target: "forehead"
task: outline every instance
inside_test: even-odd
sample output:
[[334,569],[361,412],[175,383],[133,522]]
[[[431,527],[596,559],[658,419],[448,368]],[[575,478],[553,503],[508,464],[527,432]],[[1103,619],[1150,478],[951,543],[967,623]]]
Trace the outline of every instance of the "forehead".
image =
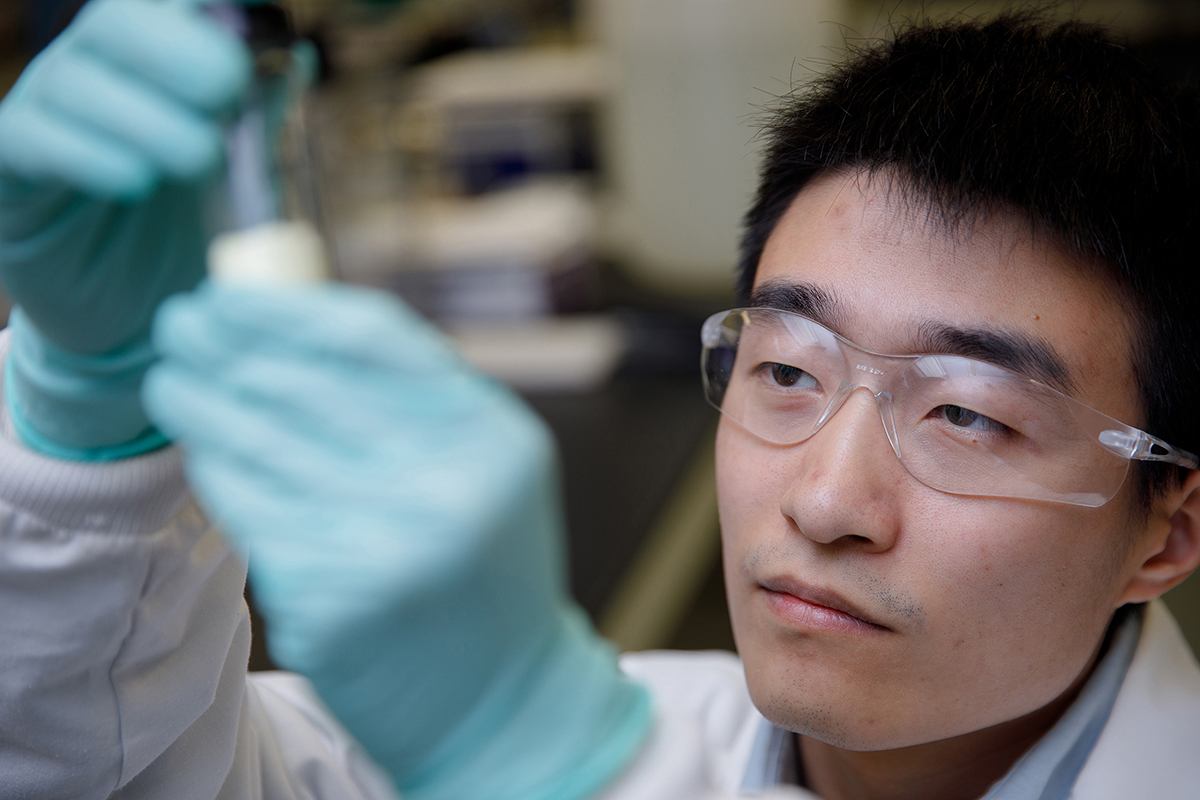
[[943,328],[994,333],[1047,347],[1069,371],[1071,395],[1135,426],[1142,420],[1132,370],[1132,318],[1122,304],[1120,294],[1100,269],[1090,267],[1055,243],[1034,235],[1025,217],[1014,211],[998,211],[951,229],[926,204],[909,198],[882,175],[830,173],[813,180],[802,189],[769,236],[755,275],[755,290],[793,286],[820,293],[828,302],[824,320],[839,333],[871,351],[901,354],[925,350],[922,331]]

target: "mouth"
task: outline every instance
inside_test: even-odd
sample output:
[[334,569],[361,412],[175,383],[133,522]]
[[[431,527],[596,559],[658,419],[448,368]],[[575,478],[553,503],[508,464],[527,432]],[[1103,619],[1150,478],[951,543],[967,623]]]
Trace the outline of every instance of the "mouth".
[[759,586],[765,592],[767,603],[773,612],[787,623],[804,628],[845,633],[870,633],[891,632],[891,628],[880,623],[854,604],[834,592],[804,585],[786,576],[781,576],[760,581]]

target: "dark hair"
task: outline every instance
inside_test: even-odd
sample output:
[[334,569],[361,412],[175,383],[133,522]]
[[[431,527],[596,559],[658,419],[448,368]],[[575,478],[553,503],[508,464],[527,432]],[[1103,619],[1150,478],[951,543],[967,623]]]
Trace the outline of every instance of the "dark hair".
[[[803,93],[788,97],[765,127],[767,146],[756,198],[744,221],[738,291],[747,298],[766,240],[799,190],[814,176],[837,169],[886,173],[907,196],[928,203],[932,213],[953,226],[1002,207],[1025,213],[1037,234],[1051,237],[1087,262],[1101,264],[1122,289],[1140,335],[1132,354],[1147,430],[1176,446],[1200,453],[1200,380],[1196,318],[1200,297],[1200,271],[1197,267],[1198,145],[1197,105],[1192,95],[1168,86],[1100,27],[1077,22],[1052,25],[1030,14],[1009,14],[993,21],[914,25],[889,41],[858,51]],[[1180,470],[1137,462],[1142,504],[1178,480]]]

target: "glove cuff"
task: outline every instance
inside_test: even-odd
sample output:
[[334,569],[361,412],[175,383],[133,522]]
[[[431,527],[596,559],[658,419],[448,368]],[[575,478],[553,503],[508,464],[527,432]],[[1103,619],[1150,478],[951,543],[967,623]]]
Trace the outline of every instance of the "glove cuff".
[[564,610],[557,632],[535,658],[521,667],[519,675],[504,676],[474,713],[419,774],[397,780],[405,800],[449,800],[475,795],[496,800],[576,800],[592,795],[621,772],[637,752],[653,722],[648,692],[621,674],[611,645],[600,637],[577,607]]
[[10,315],[11,344],[4,374],[4,394],[8,412],[18,436],[31,449],[51,457],[77,461],[106,461],[135,456],[161,447],[169,442],[151,424],[143,412],[139,396],[142,378],[156,357],[148,339],[99,355],[84,355],[64,350],[47,341],[18,306]]

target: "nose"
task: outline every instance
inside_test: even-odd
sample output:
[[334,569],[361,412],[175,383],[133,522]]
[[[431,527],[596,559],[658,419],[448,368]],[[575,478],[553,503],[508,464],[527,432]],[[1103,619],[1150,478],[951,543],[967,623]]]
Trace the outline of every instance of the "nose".
[[794,478],[781,500],[781,511],[793,523],[800,534],[817,543],[851,545],[880,552],[890,549],[896,542],[900,527],[900,490],[909,478],[896,456],[881,421],[876,398],[864,386],[847,397],[842,406],[810,439],[789,449]]

